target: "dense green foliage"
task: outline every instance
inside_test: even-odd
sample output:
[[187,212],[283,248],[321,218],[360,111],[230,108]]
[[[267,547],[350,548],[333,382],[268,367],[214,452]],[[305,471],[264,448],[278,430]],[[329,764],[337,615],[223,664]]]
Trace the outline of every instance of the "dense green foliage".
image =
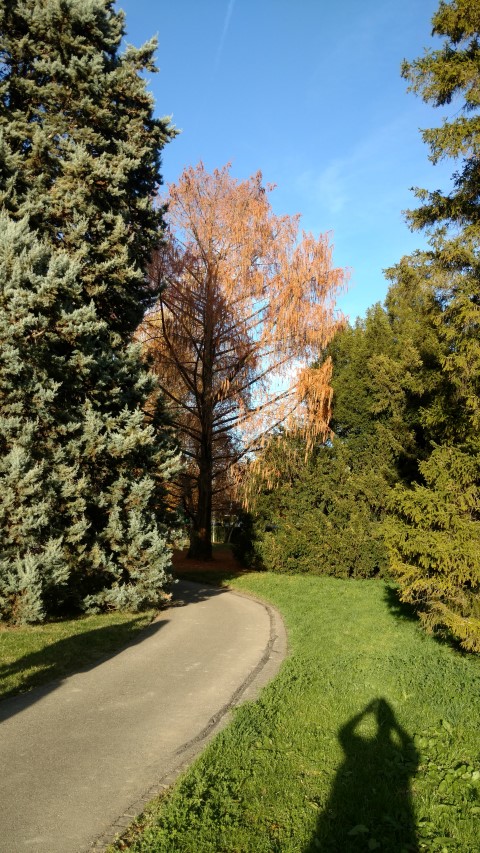
[[348,326],[336,335],[328,350],[333,360],[333,414],[331,424],[335,438],[307,455],[297,441],[281,436],[269,443],[260,466],[252,471],[248,488],[252,495],[251,542],[240,541],[237,551],[244,561],[273,570],[310,572],[347,577],[367,577],[386,572],[388,561],[382,527],[390,487],[400,481],[409,482],[417,475],[419,453],[427,441],[427,432],[420,415],[420,404],[430,398],[432,388],[438,384],[439,352],[428,300],[419,293],[412,302],[411,289],[400,279],[391,286],[387,308],[376,305],[353,327]]
[[[478,816],[480,812],[480,771],[478,749],[480,662],[424,635],[415,621],[391,610],[390,590],[383,582],[283,576],[261,573],[244,575],[234,581],[234,587],[266,598],[281,609],[288,629],[290,653],[277,678],[263,691],[257,702],[244,704],[236,713],[232,724],[222,732],[163,800],[155,801],[129,833],[134,853],[220,853],[313,853],[317,850],[344,853],[374,850],[396,853],[421,850],[427,853],[475,853],[478,849]],[[115,849],[126,849],[122,841]]]
[[437,431],[438,446],[421,468],[424,480],[412,490],[397,490],[392,501],[393,516],[389,523],[389,537],[392,555],[392,567],[400,581],[403,599],[418,605],[426,623],[446,629],[459,639],[464,647],[480,651],[480,567],[478,546],[480,541],[480,280],[479,237],[480,116],[478,110],[480,103],[480,5],[477,0],[455,0],[442,4],[433,19],[434,33],[445,38],[442,48],[428,52],[413,63],[404,63],[403,74],[424,100],[438,106],[454,103],[457,109],[454,118],[445,120],[440,128],[424,131],[424,138],[430,148],[432,162],[450,156],[461,159],[461,167],[454,175],[451,193],[416,191],[423,204],[408,215],[413,227],[430,229],[432,233],[428,259],[429,279],[441,311],[438,321],[438,337],[443,349],[441,368],[450,392],[431,406],[427,417]]
[[430,627],[446,627],[458,638],[466,649],[480,650],[480,598],[479,594],[480,562],[480,461],[478,456],[473,456],[453,446],[444,445],[436,448],[427,460],[420,464],[425,485],[416,484],[411,490],[395,490],[391,499],[393,515],[386,524],[387,536],[392,554],[392,569],[403,590],[403,598],[419,606],[423,620]]
[[0,389],[0,532],[0,616],[18,622],[36,622],[60,610],[155,606],[161,600],[170,560],[170,521],[164,494],[164,483],[178,468],[160,402],[146,421],[145,405],[155,385],[130,337],[154,294],[146,283],[145,266],[162,220],[152,201],[159,180],[159,150],[171,134],[167,123],[152,118],[152,104],[141,71],[153,68],[153,44],[119,54],[124,19],[107,0],[29,0],[0,4]]
[[[344,577],[367,577],[383,572],[386,565],[386,553],[381,530],[382,507],[385,503],[386,482],[382,473],[367,473],[361,460],[338,440],[331,445],[318,447],[307,457],[300,443],[284,436],[271,441],[264,454],[260,475],[254,474],[248,487],[258,489],[251,511],[243,520],[243,534],[233,548],[242,562],[275,571],[291,573],[306,572]],[[266,465],[275,478],[267,486],[263,479]]]
[[458,111],[439,128],[423,132],[434,162],[451,155],[462,160],[450,193],[416,190],[422,204],[408,215],[412,227],[429,229],[430,249],[406,257],[386,273],[390,284],[384,308],[375,305],[363,320],[337,334],[327,352],[333,358],[333,443],[316,448],[310,460],[298,452],[292,465],[291,442],[282,436],[265,451],[263,481],[256,469],[252,475],[259,495],[253,500],[252,545],[243,548],[246,560],[271,569],[362,576],[388,571],[398,580],[402,599],[415,605],[427,627],[448,631],[470,650],[480,651],[480,437],[480,276],[478,199],[480,140],[480,30],[479,0],[455,0],[441,4],[433,20],[434,34],[445,38],[443,46],[404,66],[402,72],[415,92],[436,106],[454,103]]
[[155,70],[153,55],[156,42],[118,52],[125,32],[123,12],[115,12],[113,0],[11,0],[0,5],[0,203],[16,220],[27,216],[31,228],[80,262],[84,298],[93,301],[99,317],[107,322],[114,341],[115,333],[128,340],[157,294],[144,273],[162,223],[162,211],[151,202],[159,182],[160,150],[173,133],[167,121],[153,118],[153,101],[141,72]]
[[402,599],[415,605],[427,627],[450,631],[467,649],[480,651],[480,489],[480,447],[478,439],[478,369],[476,352],[480,327],[464,317],[476,312],[480,293],[471,270],[462,271],[446,268],[442,260],[448,244],[437,238],[435,245],[441,246],[440,255],[423,253],[403,260],[392,273],[403,286],[410,281],[417,292],[422,288],[431,294],[428,312],[433,346],[430,350],[433,360],[419,347],[425,371],[426,393],[418,410],[423,440],[415,442],[420,466],[412,484],[398,484],[388,501],[389,512],[385,530],[390,553],[390,568],[400,585]]

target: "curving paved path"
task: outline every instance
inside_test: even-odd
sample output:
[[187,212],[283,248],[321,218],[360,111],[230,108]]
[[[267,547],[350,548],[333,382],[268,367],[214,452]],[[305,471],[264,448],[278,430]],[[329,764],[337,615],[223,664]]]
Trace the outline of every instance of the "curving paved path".
[[279,615],[273,609],[253,599],[237,594],[185,582],[178,584],[175,605],[163,612],[130,646],[93,668],[0,703],[0,853],[81,853],[102,850],[162,788],[167,787],[226,721],[228,709],[242,701],[255,698],[261,686],[276,673],[286,650],[285,633]]

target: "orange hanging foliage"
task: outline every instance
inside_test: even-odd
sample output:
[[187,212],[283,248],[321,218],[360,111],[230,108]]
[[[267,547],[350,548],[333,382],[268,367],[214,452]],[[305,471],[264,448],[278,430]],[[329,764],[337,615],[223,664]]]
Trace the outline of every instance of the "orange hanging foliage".
[[152,258],[150,275],[165,286],[160,301],[145,319],[139,335],[152,356],[162,390],[171,403],[172,420],[179,433],[189,464],[183,486],[183,504],[192,521],[192,553],[208,555],[212,504],[231,484],[231,468],[247,453],[257,449],[270,432],[281,425],[304,435],[309,446],[316,438],[327,436],[331,401],[330,378],[331,366],[327,361],[320,370],[312,367],[343,320],[335,312],[335,296],[346,281],[346,271],[332,266],[332,249],[327,235],[299,234],[299,216],[276,216],[267,197],[272,188],[263,186],[260,172],[243,182],[231,177],[229,164],[209,175],[201,162],[197,167],[185,169],[177,184],[169,187],[167,238]]

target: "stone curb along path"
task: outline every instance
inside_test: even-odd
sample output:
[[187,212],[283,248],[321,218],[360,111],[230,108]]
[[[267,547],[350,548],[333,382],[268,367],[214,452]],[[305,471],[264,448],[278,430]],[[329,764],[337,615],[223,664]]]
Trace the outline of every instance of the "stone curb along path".
[[99,853],[128,827],[154,797],[165,792],[212,738],[228,723],[230,710],[245,701],[256,699],[262,687],[276,675],[287,652],[287,637],[281,616],[272,606],[248,594],[181,581],[172,606],[139,635],[138,640],[112,658],[87,671],[0,703],[0,766],[0,853]]

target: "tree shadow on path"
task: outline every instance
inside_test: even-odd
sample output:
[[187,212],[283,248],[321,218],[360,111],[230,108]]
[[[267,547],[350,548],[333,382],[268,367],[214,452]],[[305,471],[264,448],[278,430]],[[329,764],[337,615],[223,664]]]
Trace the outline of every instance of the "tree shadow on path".
[[385,699],[376,699],[339,729],[338,737],[344,752],[344,760],[337,773],[325,811],[320,817],[315,835],[303,853],[355,853],[377,850],[382,853],[411,853],[419,850],[416,836],[414,815],[411,798],[410,781],[418,767],[418,755],[412,740],[396,720],[393,710]]
[[139,630],[137,625],[138,619],[132,615],[131,621],[118,625],[108,625],[78,633],[58,640],[8,663],[0,664],[0,687],[11,676],[16,677],[16,686],[11,691],[4,691],[0,699],[0,722],[32,704],[59,687],[68,676],[88,671],[119,655],[128,647],[141,643],[158,632],[168,620],[157,620]]
[[[45,645],[7,663],[0,662],[0,722],[22,711],[59,687],[67,677],[93,669],[122,653],[128,648],[145,642],[169,622],[169,608],[201,603],[222,594],[227,590],[210,588],[194,583],[181,582],[175,585],[171,602],[161,613],[165,618],[158,617],[148,625],[139,630],[138,623],[141,617],[134,616],[127,622],[90,629],[85,622],[85,629]],[[6,685],[12,681],[14,685],[10,690]]]

